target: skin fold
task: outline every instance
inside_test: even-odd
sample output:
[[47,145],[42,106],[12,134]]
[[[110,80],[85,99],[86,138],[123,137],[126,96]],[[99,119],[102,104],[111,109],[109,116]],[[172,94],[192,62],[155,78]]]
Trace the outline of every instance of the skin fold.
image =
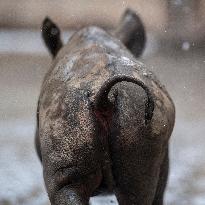
[[48,17],[44,21],[42,27],[43,38],[48,49],[53,58],[52,64],[44,78],[38,103],[36,136],[35,140],[37,152],[42,162],[44,179],[49,198],[52,205],[87,205],[91,196],[101,193],[115,193],[120,205],[162,205],[164,192],[166,185],[168,173],[168,142],[173,129],[175,118],[175,108],[170,96],[154,75],[140,62],[136,59],[143,51],[146,41],[145,29],[139,17],[132,11],[128,9],[123,16],[118,28],[111,34],[97,27],[90,27],[84,28],[74,33],[68,43],[64,45],[61,40],[59,28]]

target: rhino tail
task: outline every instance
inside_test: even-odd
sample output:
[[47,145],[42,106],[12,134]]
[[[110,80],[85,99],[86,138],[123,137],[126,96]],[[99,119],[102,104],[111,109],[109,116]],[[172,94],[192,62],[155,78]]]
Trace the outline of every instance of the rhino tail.
[[152,119],[154,108],[154,101],[153,96],[150,90],[146,84],[142,81],[133,77],[125,75],[116,75],[107,80],[101,87],[97,94],[96,95],[94,102],[94,105],[96,109],[103,110],[109,107],[111,104],[108,97],[110,91],[115,84],[125,81],[126,82],[131,82],[143,88],[147,96],[147,98],[145,104],[145,124],[146,124]]

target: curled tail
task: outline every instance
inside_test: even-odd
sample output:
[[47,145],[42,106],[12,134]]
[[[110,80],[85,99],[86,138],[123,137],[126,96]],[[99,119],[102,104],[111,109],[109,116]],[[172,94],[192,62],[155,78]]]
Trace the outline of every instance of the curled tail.
[[146,124],[152,119],[154,108],[154,102],[152,94],[148,87],[140,80],[130,76],[124,75],[117,75],[113,77],[112,77],[105,82],[101,87],[97,94],[95,99],[94,106],[98,109],[105,109],[110,103],[108,97],[109,93],[111,89],[115,84],[123,81],[130,82],[131,82],[138,85],[143,88],[146,93],[147,97],[147,99],[145,103],[145,124]]

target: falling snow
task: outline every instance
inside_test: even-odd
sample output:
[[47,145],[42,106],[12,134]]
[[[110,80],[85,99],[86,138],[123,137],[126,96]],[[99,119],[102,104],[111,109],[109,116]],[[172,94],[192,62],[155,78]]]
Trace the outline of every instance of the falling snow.
[[188,42],[183,42],[182,45],[182,50],[185,50],[186,51],[190,49],[190,43]]

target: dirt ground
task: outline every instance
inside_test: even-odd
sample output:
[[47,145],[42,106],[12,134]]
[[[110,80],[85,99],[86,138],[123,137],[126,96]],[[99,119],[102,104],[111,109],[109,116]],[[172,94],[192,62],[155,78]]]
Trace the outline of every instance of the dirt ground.
[[[0,131],[0,205],[45,205],[49,204],[47,196],[44,188],[42,174],[42,169],[34,149],[35,111],[41,83],[43,76],[47,70],[51,60],[42,45],[40,40],[40,36],[33,33],[21,33],[17,33],[15,38],[0,32],[0,37],[6,36],[4,48],[0,46]],[[205,205],[205,139],[204,135],[205,131],[205,57],[205,48],[197,49],[192,46],[186,46],[182,45],[182,49],[176,49],[173,47],[168,47],[166,43],[162,43],[158,50],[151,46],[141,60],[152,70],[153,70],[167,88],[171,95],[176,105],[176,125],[170,143],[170,158],[171,160],[169,182],[167,189],[165,201],[167,205]],[[91,200],[92,205],[107,204],[117,204],[114,196],[106,197],[99,197]],[[11,41],[18,43],[18,38],[22,40],[21,50],[15,50],[15,43],[11,46]],[[30,35],[33,42],[31,44],[23,42]]]

